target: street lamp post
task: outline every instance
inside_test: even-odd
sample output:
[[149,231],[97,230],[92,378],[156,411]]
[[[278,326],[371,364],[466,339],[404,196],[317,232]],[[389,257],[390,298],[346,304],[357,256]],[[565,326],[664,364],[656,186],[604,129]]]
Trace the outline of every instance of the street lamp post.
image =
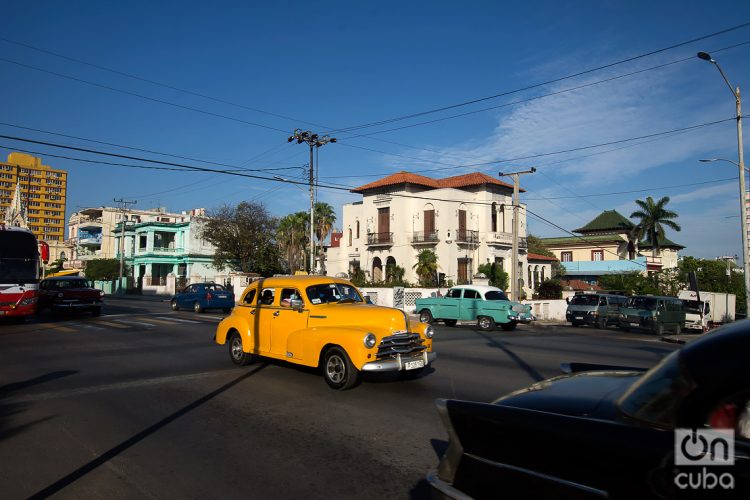
[[748,295],[750,292],[750,259],[748,253],[747,199],[746,190],[744,158],[744,152],[742,130],[741,95],[739,85],[735,89],[731,84],[721,68],[711,55],[705,52],[700,52],[696,55],[701,59],[710,62],[716,67],[735,98],[738,148],[738,162],[740,198],[740,213],[742,237],[742,247],[744,276],[746,297],[746,317],[750,318],[750,301]]
[[309,238],[310,249],[309,274],[314,274],[314,196],[315,194],[314,189],[315,179],[313,167],[314,162],[313,153],[314,149],[329,143],[336,143],[338,140],[327,135],[320,136],[310,131],[303,131],[297,128],[288,139],[290,143],[296,140],[298,145],[304,142],[308,144],[310,149],[309,174],[310,204],[310,240]]
[[499,177],[512,176],[514,189],[513,192],[513,228],[512,232],[511,279],[511,299],[517,301],[521,301],[521,277],[518,270],[519,258],[519,216],[520,198],[519,200],[520,185],[519,176],[523,174],[530,174],[536,172],[536,168],[532,167],[528,170],[513,172],[498,172]]

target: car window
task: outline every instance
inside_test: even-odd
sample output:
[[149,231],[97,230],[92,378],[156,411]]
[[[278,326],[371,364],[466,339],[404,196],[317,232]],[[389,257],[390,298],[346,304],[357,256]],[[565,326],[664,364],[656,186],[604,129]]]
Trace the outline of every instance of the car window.
[[446,297],[451,298],[460,298],[461,296],[461,289],[451,289],[446,293]]
[[244,301],[244,303],[249,304],[253,304],[256,294],[257,289],[251,289],[246,295]]
[[655,310],[657,303],[657,299],[650,297],[646,297],[634,296],[636,297],[631,297],[627,300],[626,305],[627,307],[637,309]]
[[504,292],[499,290],[492,290],[485,293],[485,300],[503,300],[507,302],[508,298]]
[[628,389],[618,402],[619,409],[630,417],[664,427],[674,426],[679,402],[693,389],[694,383],[682,370],[679,360],[679,351],[674,351],[646,373]]
[[464,292],[464,298],[469,299],[475,299],[480,298],[479,294],[477,291],[470,289],[465,289]]
[[291,300],[301,299],[301,294],[295,289],[290,288],[282,289],[280,297],[280,305],[283,307],[291,307]]
[[601,306],[605,306],[607,305],[607,301],[606,297],[600,297],[599,301],[599,305]]
[[273,304],[274,300],[274,289],[272,288],[268,288],[264,289],[260,297],[260,304],[264,305],[268,305]]

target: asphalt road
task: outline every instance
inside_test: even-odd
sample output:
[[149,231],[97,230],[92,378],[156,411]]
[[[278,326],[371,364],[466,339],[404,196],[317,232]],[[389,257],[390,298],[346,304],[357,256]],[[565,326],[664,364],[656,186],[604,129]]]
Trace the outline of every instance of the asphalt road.
[[519,327],[515,332],[482,332],[471,326],[437,327],[434,370],[410,382],[391,375],[367,376],[362,384],[349,392],[332,391],[315,370],[262,360],[241,369],[231,364],[226,348],[212,343],[213,331],[223,313],[171,312],[167,303],[110,299],[102,317],[45,315],[24,325],[0,323],[0,491],[5,499],[54,496],[58,498],[426,498],[428,493],[423,474],[436,465],[447,438],[433,406],[435,398],[456,398],[487,401],[538,380],[559,374],[560,362],[577,361],[649,367],[677,347],[645,334],[566,327]]

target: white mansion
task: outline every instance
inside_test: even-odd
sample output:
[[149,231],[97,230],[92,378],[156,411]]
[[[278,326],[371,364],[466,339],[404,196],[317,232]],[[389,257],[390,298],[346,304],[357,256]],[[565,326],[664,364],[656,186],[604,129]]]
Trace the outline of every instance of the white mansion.
[[[430,248],[438,255],[439,272],[455,284],[470,283],[480,264],[495,262],[510,275],[512,235],[512,185],[481,173],[473,173],[439,179],[431,178],[407,172],[399,172],[352,190],[363,195],[362,201],[343,205],[343,232],[332,235],[331,245],[327,250],[327,274],[349,273],[356,268],[362,268],[372,282],[385,280],[385,270],[388,265],[397,265],[405,269],[404,279],[417,284],[418,278],[413,267],[421,250]],[[528,297],[537,284],[551,276],[551,258],[526,253],[526,210],[520,209],[520,247],[519,264],[524,289]]]

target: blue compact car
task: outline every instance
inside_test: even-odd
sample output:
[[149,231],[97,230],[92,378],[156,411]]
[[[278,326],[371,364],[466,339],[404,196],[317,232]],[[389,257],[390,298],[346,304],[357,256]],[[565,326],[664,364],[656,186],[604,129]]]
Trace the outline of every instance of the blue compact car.
[[229,313],[235,304],[235,298],[233,292],[224,286],[216,283],[195,283],[189,285],[179,292],[175,294],[171,300],[171,307],[175,312],[181,308],[187,309],[191,308],[197,313],[201,313],[208,309],[222,309],[224,313]]

